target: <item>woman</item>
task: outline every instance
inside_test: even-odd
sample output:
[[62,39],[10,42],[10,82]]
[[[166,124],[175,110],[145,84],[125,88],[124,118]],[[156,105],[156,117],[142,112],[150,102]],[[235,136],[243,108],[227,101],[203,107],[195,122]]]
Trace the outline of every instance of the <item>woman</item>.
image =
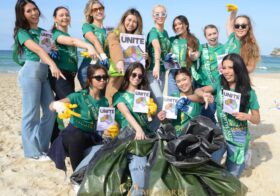
[[[44,30],[38,26],[39,20],[41,13],[38,7],[34,1],[30,0],[23,1],[19,0],[16,4],[15,9],[16,18],[14,30],[14,37],[15,43],[14,56],[17,60],[20,55],[24,53],[26,58],[26,60],[18,75],[19,84],[22,91],[22,136],[24,155],[27,158],[31,158],[37,160],[47,160],[45,154],[48,150],[50,140],[55,119],[55,114],[49,110],[48,106],[53,99],[52,91],[47,77],[48,75],[48,69],[50,69],[52,76],[59,80],[60,77],[65,78],[55,63],[48,55],[39,44],[40,35]],[[43,114],[40,116],[40,107]]]
[[158,110],[162,108],[163,97],[163,88],[165,83],[165,79],[164,75],[165,69],[163,62],[164,58],[168,53],[170,49],[170,43],[167,31],[164,28],[165,21],[167,16],[166,9],[163,5],[156,5],[152,11],[152,15],[155,25],[150,31],[147,37],[147,47],[148,53],[151,58],[149,69],[147,75],[149,83],[149,86],[152,92],[152,96],[153,96],[158,106]]
[[[193,94],[194,92],[192,86],[192,80],[191,75],[187,68],[186,67],[179,69],[175,70],[174,74],[174,78],[176,82],[176,84],[180,92],[172,95],[176,97],[180,97],[179,102],[183,102],[183,103],[180,107],[177,101],[177,106],[179,106],[178,110],[177,115],[177,119],[171,121],[172,125],[175,127],[176,133],[177,136],[181,135],[182,132],[192,118],[198,116],[201,112],[203,99],[200,98]],[[158,118],[163,122],[166,118],[166,112],[162,111],[158,113]]]
[[[220,81],[213,85],[203,87],[196,90],[195,93],[199,96],[204,98],[205,102],[208,102],[211,97],[209,93],[213,93],[215,96],[215,100],[217,107],[218,120],[222,129],[226,142],[226,146],[212,154],[213,159],[219,163],[220,163],[224,153],[227,152],[226,163],[227,170],[235,176],[239,178],[244,168],[245,164],[244,162],[250,138],[247,121],[249,121],[254,124],[258,124],[260,122],[259,105],[255,91],[252,89],[250,80],[246,66],[241,56],[237,54],[229,54],[223,58],[222,65],[222,73]],[[241,94],[240,107],[239,112],[230,114],[223,111],[223,91],[225,90],[236,92]],[[250,109],[250,114],[248,113]]]
[[87,88],[79,92],[73,93],[69,95],[65,98],[61,100],[54,102],[50,103],[50,109],[54,111],[60,112],[65,107],[64,103],[78,104],[78,107],[74,109],[74,112],[81,114],[81,117],[71,116],[69,125],[63,130],[59,136],[52,145],[48,154],[51,159],[56,163],[56,168],[66,170],[64,160],[67,154],[69,155],[71,164],[73,172],[82,160],[85,149],[94,145],[100,144],[102,140],[101,136],[96,132],[96,126],[98,117],[99,107],[108,107],[108,103],[106,98],[101,95],[101,91],[105,88],[108,78],[107,69],[100,65],[88,66],[88,75]]
[[[175,17],[173,21],[173,29],[176,34],[176,36],[170,38],[171,44],[171,53],[174,54],[181,68],[187,67],[189,69],[192,67],[193,61],[197,60],[200,54],[198,50],[199,48],[199,41],[190,31],[190,27],[188,19],[184,16],[182,15],[178,15],[180,16]],[[168,95],[171,95],[175,93],[179,93],[176,83],[174,79],[174,75],[175,69],[171,69],[169,73],[168,78]]]
[[[153,132],[149,131],[148,124],[147,114],[133,112],[134,94],[135,90],[145,90],[147,85],[146,78],[146,74],[143,65],[140,63],[136,62],[131,64],[130,64],[125,74],[123,82],[120,91],[115,94],[113,98],[113,104],[116,108],[116,120],[120,126],[121,130],[128,126],[132,127],[136,132],[135,136],[135,140],[144,140],[148,136],[153,135]],[[129,163],[129,168],[131,175],[133,183],[132,188],[134,193],[134,187],[137,186],[140,194],[144,186],[144,169],[147,161],[147,157],[142,157],[131,154],[128,155]]]
[[[197,72],[197,78],[195,82],[195,86],[197,87],[201,87],[209,85],[212,85],[218,81],[219,81],[220,76],[218,64],[219,58],[223,57],[225,52],[224,47],[223,45],[219,43],[218,39],[219,37],[219,33],[217,27],[211,24],[204,27],[204,35],[207,41],[207,43],[200,45],[200,49],[199,49],[201,53],[199,60],[200,61],[200,65],[196,72]],[[201,114],[209,118],[215,123],[216,123],[215,114],[216,108],[215,103],[210,103],[207,109],[203,109]]]
[[[56,95],[55,99],[57,100],[65,98],[66,96],[75,91],[74,79],[76,75],[77,71],[78,58],[77,53],[77,47],[83,48],[87,50],[91,58],[96,58],[96,52],[92,45],[86,43],[79,39],[71,37],[68,33],[68,28],[70,24],[71,19],[70,14],[68,9],[62,6],[58,6],[60,7],[55,8],[53,15],[54,19],[54,25],[52,29],[53,37],[57,50],[59,58],[53,59],[62,72],[66,78],[66,80],[61,79],[57,79],[53,77],[50,78],[52,88]],[[58,125],[59,124],[55,123],[53,132],[52,137],[52,141],[57,137],[59,133]]]
[[236,17],[237,13],[237,9],[233,11],[232,10],[227,23],[227,28],[228,40],[225,45],[226,53],[235,53],[240,54],[240,55],[243,59],[249,73],[251,73],[255,70],[257,62],[259,61],[260,57],[260,53],[258,45],[253,32],[253,28],[249,17],[245,15],[241,15]]
[[[120,33],[132,34],[141,35],[142,33],[143,24],[142,22],[142,18],[138,10],[131,8],[126,11],[121,18],[121,19],[117,27],[113,31],[108,34],[108,42],[111,61],[110,65],[109,74],[110,76],[105,95],[108,100],[110,105],[112,105],[112,98],[114,94],[118,91],[122,83],[125,70],[124,63],[124,56],[120,43]],[[142,55],[146,58],[147,58],[147,54],[146,53],[142,53]]]
[[[108,55],[107,36],[106,30],[103,26],[103,21],[105,17],[105,11],[104,13],[105,8],[103,4],[99,1],[97,0],[89,0],[86,5],[84,10],[85,22],[82,27],[83,35],[85,39],[85,41],[95,47],[99,55],[101,65],[102,65],[108,69],[109,65]],[[82,87],[85,87],[86,82],[87,78],[87,68],[91,62],[91,58],[85,57],[84,58],[79,68],[78,73],[78,78]]]

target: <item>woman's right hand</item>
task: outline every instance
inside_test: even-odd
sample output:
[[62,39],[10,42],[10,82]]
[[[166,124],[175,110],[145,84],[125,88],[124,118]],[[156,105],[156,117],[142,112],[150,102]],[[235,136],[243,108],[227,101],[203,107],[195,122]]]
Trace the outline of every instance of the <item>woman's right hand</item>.
[[133,139],[138,140],[144,140],[145,138],[145,134],[142,129],[138,129],[140,130],[136,130],[135,138]]
[[207,92],[205,92],[203,93],[203,97],[205,104],[205,109],[207,109],[209,104],[209,103],[213,103],[214,102],[214,98],[212,94]]
[[153,76],[157,81],[159,78],[159,74],[160,70],[159,66],[155,66],[153,69]]
[[166,117],[166,112],[164,111],[160,111],[157,115],[158,119],[161,121],[163,121]]
[[93,47],[92,46],[88,48],[88,53],[90,57],[90,58],[94,59],[98,58],[101,59],[101,58]]
[[124,62],[123,61],[119,61],[118,63],[117,61],[116,67],[118,72],[122,74],[124,74],[125,73],[124,68]]
[[64,79],[65,80],[67,79],[65,77],[60,70],[56,65],[51,65],[53,66],[49,66],[52,76],[52,77],[56,77],[54,78],[59,79],[60,77]]

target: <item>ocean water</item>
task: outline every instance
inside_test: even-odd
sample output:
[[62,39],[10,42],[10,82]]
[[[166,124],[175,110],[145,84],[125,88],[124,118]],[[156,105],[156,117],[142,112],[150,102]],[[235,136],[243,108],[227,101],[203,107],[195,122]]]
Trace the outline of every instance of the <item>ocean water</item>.
[[[261,60],[257,65],[257,69],[256,67],[255,73],[280,73],[280,57],[268,56],[264,56],[264,54],[261,58]],[[0,72],[3,73],[17,73],[21,67],[12,60],[12,51],[8,50],[0,50]],[[82,58],[83,57],[79,56],[79,65],[80,63]]]

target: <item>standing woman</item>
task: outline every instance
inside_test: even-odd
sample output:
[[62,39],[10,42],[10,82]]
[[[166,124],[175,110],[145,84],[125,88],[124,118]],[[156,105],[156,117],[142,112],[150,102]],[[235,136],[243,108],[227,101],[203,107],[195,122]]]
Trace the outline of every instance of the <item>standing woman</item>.
[[240,54],[240,55],[243,59],[249,73],[251,73],[255,70],[257,62],[259,61],[260,57],[260,53],[258,45],[255,37],[253,32],[253,28],[249,17],[245,15],[241,15],[236,17],[237,13],[237,8],[235,11],[231,11],[231,13],[228,19],[227,26],[227,28],[228,40],[225,45],[226,53],[235,53]]
[[[113,98],[113,104],[116,108],[116,120],[120,126],[121,129],[123,129],[127,126],[132,127],[136,132],[135,136],[135,140],[144,140],[148,136],[153,134],[148,127],[148,121],[147,114],[133,112],[134,96],[135,90],[147,90],[146,73],[144,68],[141,63],[136,62],[131,64],[130,64],[125,74],[123,82],[120,91],[115,94]],[[144,169],[147,161],[147,157],[142,157],[131,154],[128,154],[129,166],[130,173],[132,178],[132,191],[131,195],[139,195],[139,193],[133,193],[136,191],[143,193],[142,190],[144,186]],[[139,190],[134,190],[134,187],[138,187]]]
[[[24,53],[26,58],[26,60],[18,75],[19,84],[22,90],[22,137],[24,153],[24,157],[40,160],[46,159],[45,153],[47,153],[52,132],[52,130],[55,118],[55,114],[49,110],[48,106],[53,99],[53,94],[47,77],[48,75],[48,69],[50,69],[52,76],[59,80],[60,77],[65,78],[52,59],[48,55],[39,45],[40,33],[45,30],[38,27],[39,19],[41,13],[35,2],[31,0],[26,0],[24,1],[20,0],[16,2],[15,10],[16,18],[14,32],[14,38],[17,51],[14,51],[18,59],[18,56]],[[40,118],[40,108],[43,113]],[[46,63],[46,64],[39,62],[41,61]]]
[[[86,5],[84,10],[85,22],[82,27],[83,36],[84,36],[86,42],[94,46],[98,53],[100,58],[100,64],[107,68],[108,70],[109,65],[108,56],[107,58],[108,53],[107,38],[106,30],[103,26],[103,21],[105,17],[104,9],[106,8],[104,6],[100,1],[96,0],[89,0]],[[84,58],[79,68],[78,73],[78,78],[82,87],[84,87],[86,83],[87,77],[87,68],[91,62],[91,58],[85,57]]]
[[152,96],[153,96],[158,106],[158,110],[162,108],[163,97],[163,89],[165,82],[165,78],[164,74],[165,72],[165,68],[163,62],[170,49],[170,43],[167,31],[164,28],[165,21],[167,16],[166,8],[162,5],[156,5],[152,11],[152,15],[155,25],[150,31],[147,37],[147,47],[148,53],[151,58],[149,69],[147,75],[150,88],[152,92]]
[[[195,62],[199,56],[199,51],[198,53],[199,45],[199,41],[190,31],[190,27],[188,19],[184,16],[182,15],[178,15],[180,16],[175,17],[173,21],[173,29],[176,34],[176,36],[170,38],[171,44],[171,52],[175,55],[177,60],[181,67],[182,68],[186,68],[191,69],[194,60]],[[170,70],[168,78],[168,95],[171,95],[175,93],[179,93],[179,92],[178,88],[174,79],[174,74],[176,70],[172,69],[174,70]]]
[[[52,88],[55,93],[55,99],[57,100],[65,98],[66,96],[75,91],[74,79],[76,75],[77,71],[78,60],[77,51],[77,47],[83,48],[87,50],[91,58],[96,58],[96,52],[92,45],[85,42],[79,39],[71,37],[68,33],[68,28],[70,24],[71,20],[70,14],[68,9],[62,6],[58,6],[60,7],[55,8],[53,15],[54,19],[54,25],[52,29],[53,37],[56,47],[58,51],[59,58],[53,59],[62,72],[66,78],[66,80],[62,79],[50,78]],[[53,132],[52,137],[52,142],[58,135],[59,131],[57,122],[55,123]]]
[[[206,103],[208,102],[209,98],[212,99],[212,96],[208,93],[213,93],[215,97],[215,101],[217,106],[217,114],[219,123],[226,141],[226,145],[218,151],[214,152],[212,156],[214,160],[220,163],[225,152],[227,152],[226,161],[226,169],[235,176],[239,178],[245,166],[245,157],[247,152],[250,139],[250,134],[247,121],[249,121],[254,124],[258,124],[260,122],[259,105],[255,91],[252,89],[249,75],[244,62],[240,55],[232,53],[234,54],[229,54],[223,58],[222,65],[222,73],[220,81],[214,84],[197,89],[195,92],[198,96],[203,97]],[[236,92],[241,94],[240,107],[239,112],[230,114],[223,111],[223,91],[225,90]]]
[[[112,105],[112,98],[114,95],[119,89],[121,85],[123,80],[123,76],[125,72],[124,61],[124,56],[120,43],[120,33],[123,33],[141,35],[142,33],[143,24],[142,22],[142,18],[138,10],[131,8],[126,11],[121,18],[121,19],[118,25],[113,31],[108,34],[108,42],[111,61],[110,64],[109,74],[110,76],[105,95],[108,100],[109,104]],[[146,54],[145,52],[141,54],[146,58],[147,58],[147,52]]]

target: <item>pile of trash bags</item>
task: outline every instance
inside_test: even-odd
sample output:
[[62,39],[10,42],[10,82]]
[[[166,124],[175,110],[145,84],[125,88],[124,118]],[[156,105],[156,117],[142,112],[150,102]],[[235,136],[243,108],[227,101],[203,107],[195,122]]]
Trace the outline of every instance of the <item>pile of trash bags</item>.
[[71,177],[72,182],[81,184],[78,195],[128,195],[132,183],[128,168],[127,154],[130,153],[140,156],[148,156],[148,162],[145,169],[145,183],[143,195],[196,195],[200,196],[225,195],[245,195],[247,191],[247,187],[231,174],[222,166],[211,160],[211,154],[220,148],[225,145],[223,135],[220,129],[209,119],[203,116],[199,116],[192,119],[183,131],[181,135],[177,137],[174,127],[170,124],[164,124],[160,126],[156,132],[155,137],[145,140],[134,140],[135,135],[135,131],[128,127],[120,133],[118,137],[110,143],[103,146],[96,152],[87,166],[81,168],[73,173]]

